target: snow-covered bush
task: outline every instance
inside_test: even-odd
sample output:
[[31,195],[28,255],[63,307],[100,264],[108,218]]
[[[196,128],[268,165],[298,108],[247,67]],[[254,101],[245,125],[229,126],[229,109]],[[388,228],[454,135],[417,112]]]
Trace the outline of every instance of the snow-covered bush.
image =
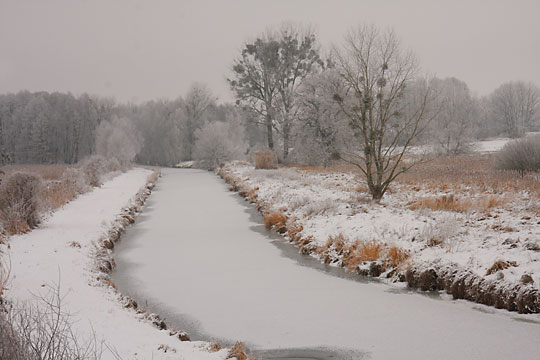
[[142,147],[142,141],[139,136],[134,125],[129,119],[125,118],[114,117],[111,121],[103,121],[96,130],[96,153],[108,159],[115,158],[124,166],[130,164]]
[[6,231],[10,234],[25,232],[37,226],[40,219],[39,211],[40,207],[39,197],[42,190],[42,182],[40,178],[34,175],[23,173],[14,173],[6,178],[0,187],[0,219]]
[[97,187],[101,185],[101,176],[105,171],[105,165],[106,161],[104,157],[100,155],[93,155],[89,157],[82,161],[81,165],[81,169],[85,177],[85,180],[88,185],[92,187]]
[[523,175],[527,172],[535,172],[540,170],[540,135],[534,135],[511,141],[504,146],[497,155],[496,160],[496,168],[502,170],[510,170],[517,171]]
[[243,159],[247,145],[244,141],[244,135],[239,126],[233,122],[214,122],[208,123],[195,133],[197,138],[195,145],[195,149],[193,155],[195,160],[197,160],[203,168],[210,169],[217,167],[220,163],[233,160],[239,160]]

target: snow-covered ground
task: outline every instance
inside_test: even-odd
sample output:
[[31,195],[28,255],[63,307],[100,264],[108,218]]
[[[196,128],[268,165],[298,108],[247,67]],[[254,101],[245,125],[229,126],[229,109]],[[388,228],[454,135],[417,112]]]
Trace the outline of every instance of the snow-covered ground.
[[[182,326],[189,324],[188,332],[197,337],[246,341],[254,350],[276,349],[347,349],[338,359],[537,359],[540,352],[540,327],[538,315],[522,315],[463,301],[451,301],[448,296],[434,297],[377,282],[354,281],[313,268],[314,258],[299,256],[297,250],[278,237],[265,230],[256,211],[234,193],[227,190],[227,185],[206,171],[166,169],[147,203],[143,218],[127,231],[117,249],[117,269],[112,278],[120,289],[135,296],[139,303],[148,301],[150,308],[166,316],[168,322]],[[408,235],[411,226],[426,226],[415,214],[401,216],[388,206],[373,207],[358,201],[352,204],[347,188],[350,178],[346,175],[310,175],[293,169],[261,172],[243,166],[235,166],[233,170],[259,187],[259,196],[273,200],[276,208],[294,204],[298,217],[308,214],[312,220],[305,229],[322,237],[341,231],[367,237],[377,234],[391,241],[396,227]],[[400,224],[384,225],[378,215],[389,215]],[[304,357],[305,350],[294,359],[331,359],[323,355]],[[327,199],[343,201],[343,206],[335,209]]]
[[[540,286],[540,201],[534,193],[523,191],[507,196],[497,194],[465,193],[465,200],[471,204],[469,210],[460,212],[423,209],[412,210],[410,205],[419,199],[448,196],[448,192],[437,191],[433,193],[428,189],[417,189],[396,183],[380,205],[370,202],[368,193],[357,191],[364,184],[356,175],[349,173],[306,171],[295,168],[283,168],[275,170],[255,170],[249,163],[228,164],[222,171],[245,193],[250,193],[267,213],[280,212],[286,215],[290,222],[294,219],[302,228],[299,237],[310,240],[309,247],[324,249],[330,237],[336,237],[341,234],[345,240],[345,248],[357,241],[362,243],[374,241],[382,245],[381,258],[390,247],[406,250],[410,256],[402,265],[401,271],[410,265],[419,265],[426,270],[433,265],[438,268],[453,269],[475,274],[479,279],[489,280],[498,287],[511,288],[515,286],[538,293]],[[330,247],[326,252],[317,256],[329,258],[339,264],[343,259],[343,253]],[[488,275],[488,270],[499,260],[515,265]],[[488,202],[504,199],[503,204],[486,209]],[[381,277],[395,277],[395,273],[383,273]]]
[[[9,241],[10,249],[4,249],[10,255],[12,266],[12,279],[5,297],[15,302],[36,301],[36,297],[46,292],[49,286],[59,284],[61,295],[65,296],[62,310],[71,314],[74,322],[74,330],[84,338],[91,337],[94,331],[98,341],[102,340],[123,359],[224,359],[227,354],[225,350],[213,353],[208,352],[209,343],[197,342],[181,342],[176,338],[169,336],[168,331],[155,329],[149,322],[138,318],[134,310],[124,309],[113,289],[98,284],[93,256],[94,244],[108,229],[116,217],[145,183],[152,172],[148,170],[137,168],[120,175],[89,193],[82,195],[54,213],[37,229],[26,235],[14,236]],[[105,350],[104,359],[116,359],[112,352]],[[167,352],[158,349],[162,344],[174,349]],[[72,246],[72,242],[77,242],[80,246]]]

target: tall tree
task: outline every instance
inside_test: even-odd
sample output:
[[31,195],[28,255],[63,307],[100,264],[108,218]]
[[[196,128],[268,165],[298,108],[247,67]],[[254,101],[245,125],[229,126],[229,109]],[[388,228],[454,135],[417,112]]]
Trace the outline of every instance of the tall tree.
[[311,30],[303,31],[291,25],[285,25],[278,31],[269,31],[252,42],[244,44],[240,57],[235,60],[232,68],[234,77],[228,80],[237,98],[237,103],[242,104],[258,114],[258,122],[266,127],[267,144],[270,149],[274,149],[275,141],[273,134],[275,128],[283,138],[283,158],[287,158],[290,145],[290,134],[293,121],[295,117],[295,101],[298,89],[304,79],[314,72],[323,67],[323,63],[320,58],[315,35]]
[[215,101],[209,89],[205,86],[201,84],[194,84],[186,95],[183,108],[184,116],[179,117],[182,121],[180,125],[183,137],[183,152],[184,160],[192,160],[194,146],[196,139],[196,131],[202,127],[205,121],[204,117],[209,107],[215,103]]
[[393,31],[381,31],[373,26],[363,26],[349,33],[342,48],[334,51],[337,69],[348,87],[348,92],[335,94],[334,98],[350,121],[351,131],[354,135],[355,141],[342,148],[339,155],[343,160],[355,165],[365,176],[373,200],[380,201],[396,177],[410,168],[415,162],[404,163],[404,157],[418,134],[426,125],[426,112],[429,90],[425,89],[417,106],[411,111],[410,107],[414,102],[407,100],[406,87],[415,80],[418,68],[414,55],[401,49],[399,41]]
[[535,126],[540,126],[540,89],[532,83],[527,83],[518,81],[505,83],[495,90],[491,96],[491,104],[492,114],[506,135],[513,137],[520,137],[527,131],[533,130]]

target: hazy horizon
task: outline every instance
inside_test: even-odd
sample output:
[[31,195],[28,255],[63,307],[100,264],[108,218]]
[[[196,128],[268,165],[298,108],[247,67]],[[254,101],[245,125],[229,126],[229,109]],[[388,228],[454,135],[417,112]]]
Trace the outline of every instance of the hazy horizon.
[[466,82],[474,94],[487,95],[504,82],[522,80],[540,84],[540,47],[537,42],[540,32],[536,17],[540,12],[540,2],[524,0],[509,2],[477,1],[473,4],[462,0],[451,2],[416,0],[404,4],[398,1],[262,1],[161,1],[149,2],[122,0],[113,2],[101,1],[24,1],[0,0],[0,40],[3,46],[0,56],[0,93],[15,92],[22,90],[95,94],[138,103],[146,100],[183,96],[194,82],[205,83],[223,102],[233,98],[226,81],[233,59],[237,56],[244,42],[255,37],[270,27],[289,21],[314,26],[323,48],[328,49],[331,43],[339,43],[349,28],[365,23],[394,28],[404,46],[415,51],[424,72],[443,78],[456,77]]

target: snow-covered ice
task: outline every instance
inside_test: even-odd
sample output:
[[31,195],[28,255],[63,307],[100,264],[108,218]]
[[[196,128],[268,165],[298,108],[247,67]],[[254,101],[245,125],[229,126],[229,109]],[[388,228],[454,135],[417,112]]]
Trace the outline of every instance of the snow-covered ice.
[[[540,352],[540,325],[538,315],[524,316],[471,303],[428,296],[376,282],[360,282],[334,276],[307,266],[283,254],[281,250],[268,235],[254,211],[224,184],[210,173],[194,170],[166,170],[149,200],[144,216],[126,234],[118,249],[116,283],[126,291],[130,291],[137,299],[165,312],[181,326],[185,323],[202,336],[236,341],[241,340],[258,349],[329,347],[354,350],[372,359],[504,359],[509,358],[538,359]],[[307,186],[301,191],[281,179],[279,172],[266,172],[265,178],[271,179],[274,173],[274,187],[262,185],[262,176],[254,182],[260,185],[260,197],[266,191],[279,201],[279,191],[289,198],[315,195],[322,200],[327,195],[322,188]],[[344,213],[333,219],[318,219],[328,224],[312,224],[322,229],[345,223],[340,220],[352,215]],[[321,179],[306,177],[291,170],[290,176],[307,185],[316,183]],[[386,211],[382,206],[367,215],[376,221],[378,213]],[[411,214],[409,219],[400,219],[402,226],[408,221],[419,221]],[[315,211],[326,208],[324,204],[313,205]],[[392,230],[382,228],[383,235],[393,234]],[[338,179],[343,188],[346,179]],[[371,232],[373,228],[366,228],[362,231]],[[341,196],[337,191],[332,196]]]

